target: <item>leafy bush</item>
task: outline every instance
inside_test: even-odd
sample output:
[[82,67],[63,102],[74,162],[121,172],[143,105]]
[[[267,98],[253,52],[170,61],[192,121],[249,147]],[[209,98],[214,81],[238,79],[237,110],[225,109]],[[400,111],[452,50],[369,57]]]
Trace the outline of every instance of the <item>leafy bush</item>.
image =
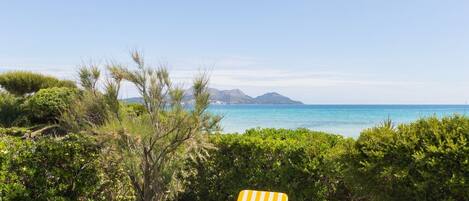
[[19,98],[12,95],[8,93],[2,92],[0,92],[0,126],[5,127],[13,126],[19,124],[25,118],[23,118],[25,114],[21,106],[23,102],[23,98]]
[[389,122],[377,127],[363,131],[356,143],[354,152],[350,158],[350,175],[358,193],[373,200],[467,200],[469,196],[469,118],[461,116],[454,116],[441,119],[435,118],[422,119],[410,124],[401,125],[395,128]]
[[12,94],[16,95],[21,96],[39,91],[41,89],[55,87],[65,87],[74,88],[76,87],[74,82],[66,80],[60,80],[54,77],[39,74],[25,71],[13,71],[0,74],[0,86],[7,91]]
[[91,197],[96,190],[99,184],[98,165],[98,158],[99,148],[95,142],[90,138],[79,135],[71,134],[62,139],[58,138],[41,138],[36,141],[25,140],[15,137],[0,137],[0,200],[76,200],[86,197]]
[[280,129],[252,129],[243,134],[230,134],[213,136],[212,141],[216,147],[205,160],[198,160],[194,162],[188,172],[192,172],[186,179],[188,185],[185,192],[179,200],[203,200],[207,201],[234,200],[239,192],[244,189],[253,189],[284,192],[288,194],[291,200],[345,200],[350,195],[344,185],[342,172],[344,168],[344,164],[340,159],[345,152],[346,148],[351,146],[351,141],[340,136],[317,132],[313,132],[305,129],[292,130]]
[[0,127],[0,137],[5,136],[12,136],[21,137],[25,135],[26,134],[31,133],[31,131],[29,129],[20,127],[10,127],[6,128]]
[[142,103],[124,103],[124,109],[126,113],[131,114],[137,116],[139,116],[145,113],[146,108],[145,107]]
[[37,123],[42,123],[55,122],[61,114],[63,112],[69,107],[70,107],[73,100],[77,98],[77,90],[75,89],[63,87],[59,88],[54,86],[53,88],[41,89],[27,100],[25,104],[26,111],[28,112],[32,122]]

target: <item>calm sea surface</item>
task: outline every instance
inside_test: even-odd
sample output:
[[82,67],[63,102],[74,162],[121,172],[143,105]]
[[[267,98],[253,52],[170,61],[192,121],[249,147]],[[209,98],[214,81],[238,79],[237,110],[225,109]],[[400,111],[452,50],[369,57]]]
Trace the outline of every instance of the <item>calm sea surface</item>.
[[426,117],[435,115],[440,117],[448,115],[457,114],[466,115],[469,111],[469,105],[212,105],[209,110],[213,113],[223,115],[222,125],[224,133],[241,132],[247,129],[259,127],[264,128],[308,128],[313,130],[330,132],[350,137],[357,137],[362,129],[368,128],[380,123],[389,118],[393,120],[396,124],[412,121],[422,117]]

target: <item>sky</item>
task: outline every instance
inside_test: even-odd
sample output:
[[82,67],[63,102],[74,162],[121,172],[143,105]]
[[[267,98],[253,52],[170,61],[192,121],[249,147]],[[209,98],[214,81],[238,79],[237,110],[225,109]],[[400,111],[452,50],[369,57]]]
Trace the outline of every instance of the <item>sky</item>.
[[[189,86],[191,78],[201,71],[207,71],[211,77],[211,87],[222,89],[239,88],[249,95],[255,96],[274,91],[309,104],[464,104],[469,101],[469,0],[353,0],[259,1],[255,0],[219,1],[156,1],[122,0],[40,1],[2,0],[0,4],[0,72],[11,70],[28,70],[75,80],[78,65],[92,61],[101,65],[114,60],[133,68],[128,52],[134,48],[143,51],[147,64],[156,67],[165,63],[176,82]],[[122,98],[137,96],[136,91],[127,85],[121,93]]]

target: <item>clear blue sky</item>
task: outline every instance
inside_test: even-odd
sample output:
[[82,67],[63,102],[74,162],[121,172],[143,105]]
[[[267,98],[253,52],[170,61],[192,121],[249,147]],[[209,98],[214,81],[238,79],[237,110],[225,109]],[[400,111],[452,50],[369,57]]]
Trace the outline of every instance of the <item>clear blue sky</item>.
[[[463,103],[469,100],[469,1],[465,0],[380,0],[276,1],[130,1],[105,0],[57,1],[18,1],[0,2],[0,71],[15,69],[25,69],[72,78],[78,64],[88,60],[103,61],[111,59],[127,63],[129,49],[138,48],[143,50],[149,63],[156,65],[161,62],[168,63],[175,78],[182,82],[200,69],[210,69],[213,87],[224,89],[239,88],[253,96],[270,91],[276,91],[307,103]],[[136,95],[132,88],[126,88],[122,96],[126,97]]]

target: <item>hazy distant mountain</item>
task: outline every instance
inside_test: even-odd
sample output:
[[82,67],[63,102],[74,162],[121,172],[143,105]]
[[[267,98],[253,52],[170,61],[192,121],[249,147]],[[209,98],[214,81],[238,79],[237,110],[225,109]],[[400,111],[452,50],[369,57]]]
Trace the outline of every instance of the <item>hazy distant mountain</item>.
[[[209,88],[209,92],[211,96],[211,99],[210,99],[212,103],[221,104],[255,104],[255,100],[251,97],[245,94],[240,90],[239,89],[225,90],[220,90],[212,88]],[[193,100],[193,96],[190,90],[185,93],[187,94],[184,100],[189,101]]]
[[256,103],[259,104],[303,104],[302,102],[298,101],[291,100],[290,98],[283,96],[275,92],[271,92],[262,95],[255,98]]
[[134,97],[130,98],[122,99],[124,101],[128,103],[142,103],[143,101],[144,100],[140,97]]
[[[238,89],[226,90],[220,90],[213,88],[208,88],[209,92],[211,95],[211,100],[210,98],[211,103],[216,104],[303,104],[302,102],[298,101],[291,100],[290,98],[283,96],[275,92],[267,93],[257,97],[253,98],[247,95]],[[186,103],[190,103],[194,102],[193,97],[191,90],[186,90],[186,96],[182,99]],[[123,101],[132,102],[142,102],[142,98],[128,98]]]

